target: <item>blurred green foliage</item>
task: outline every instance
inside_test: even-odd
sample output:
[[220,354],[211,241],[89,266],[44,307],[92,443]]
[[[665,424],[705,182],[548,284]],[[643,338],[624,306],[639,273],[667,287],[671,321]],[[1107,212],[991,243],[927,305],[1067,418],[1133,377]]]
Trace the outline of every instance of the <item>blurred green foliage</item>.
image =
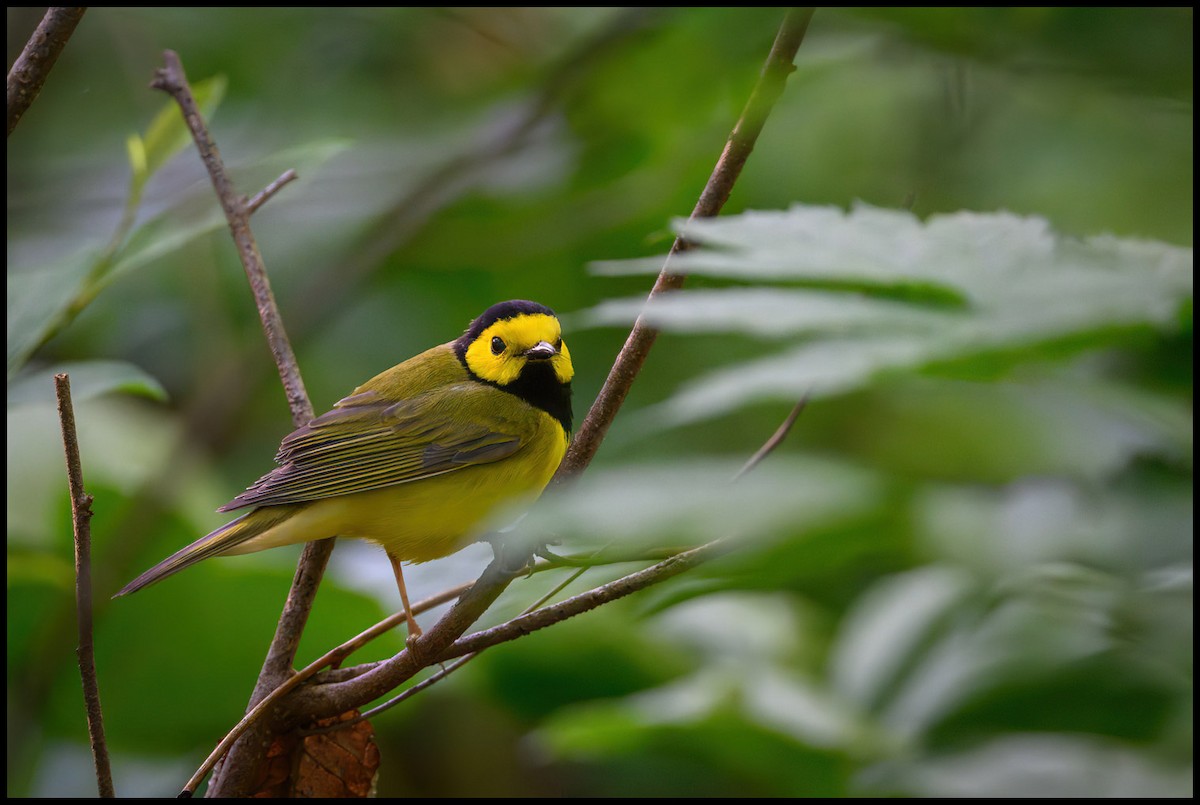
[[[564,551],[623,537],[676,546],[745,524],[742,550],[669,583],[485,654],[448,681],[377,719],[382,795],[1126,795],[1190,795],[1192,788],[1192,13],[1190,9],[819,10],[786,90],[738,184],[726,213],[865,202],[921,231],[943,213],[1003,211],[1045,219],[1059,257],[1111,232],[1103,264],[1132,283],[1101,291],[1083,274],[1052,286],[1062,260],[1020,263],[1021,233],[977,232],[980,252],[1027,275],[981,292],[951,259],[912,264],[890,285],[871,272],[904,255],[884,228],[863,225],[863,211],[832,215],[804,251],[781,230],[750,239],[745,267],[801,250],[784,281],[711,270],[691,280],[682,308],[660,311],[666,328],[575,501],[552,501],[535,515],[561,526]],[[166,97],[146,88],[165,48],[178,51],[193,83],[214,78],[212,131],[241,191],[251,195],[289,166],[302,175],[255,215],[254,226],[315,407],[323,409],[374,373],[456,334],[484,307],[503,298],[534,298],[567,315],[580,420],[625,337],[626,300],[646,293],[649,277],[588,267],[665,253],[674,219],[690,210],[759,71],[782,13],[776,9],[91,9],[8,145],[8,794],[64,797],[94,793],[76,668],[69,509],[48,375],[63,366],[73,373],[86,486],[96,499],[93,527],[100,683],[119,794],[170,795],[242,712],[290,580],[296,553],[284,550],[206,563],[130,599],[106,599],[134,574],[222,521],[212,512],[265,470],[290,421],[239,265],[198,158],[162,130]],[[879,352],[855,348],[817,364],[856,380],[822,387],[779,452],[737,487],[723,485],[815,380],[762,362],[782,350],[816,350],[834,333],[867,325],[884,346],[921,331],[930,354],[953,360],[851,369]],[[370,547],[339,545],[300,652],[304,663],[396,608],[388,565]],[[1023,333],[1046,325],[1066,339],[1016,338],[997,354],[929,324],[965,310]],[[490,553],[479,546],[412,571],[417,598],[474,577]],[[513,615],[558,580],[541,574],[511,587],[487,622]],[[838,280],[822,290],[801,275],[814,244],[829,246]],[[41,10],[8,8],[10,65]],[[1168,291],[1149,253],[1175,255],[1187,271]],[[567,593],[614,578],[623,565],[592,570]],[[155,145],[153,159],[129,161],[131,136]],[[399,650],[394,637],[364,651],[364,661]],[[81,297],[76,316],[55,331],[54,315]],[[1056,328],[1082,308],[1088,325]],[[847,266],[850,247],[877,258]]]

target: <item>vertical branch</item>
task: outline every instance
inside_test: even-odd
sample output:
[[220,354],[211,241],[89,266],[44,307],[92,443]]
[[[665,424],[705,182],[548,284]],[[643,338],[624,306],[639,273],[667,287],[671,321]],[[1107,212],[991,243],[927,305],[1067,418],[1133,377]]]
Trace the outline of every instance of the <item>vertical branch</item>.
[[[785,16],[759,78],[689,219],[715,217],[728,199],[739,176],[775,103],[782,93],[788,77],[795,69],[793,61],[813,15],[813,9],[790,9]],[[642,367],[659,332],[639,317],[631,331],[591,409],[572,441],[571,446],[554,480],[556,484],[581,472],[590,463]],[[669,271],[670,257],[688,248],[685,237],[681,235],[675,241],[664,265],[649,295],[648,300],[668,291],[681,288],[687,276]]]
[[75,551],[76,597],[78,625],[78,643],[77,654],[82,683],[89,734],[100,796],[107,798],[115,797],[109,758],[105,739],[94,653],[92,611],[92,594],[90,548],[90,526],[92,497],[84,491],[80,458],[68,374],[56,374],[54,380],[61,429],[63,437],[72,510]]
[[[166,91],[179,105],[224,211],[255,299],[266,338],[278,369],[295,427],[299,427],[313,418],[313,410],[269,282],[263,261],[249,224],[251,213],[292,177],[285,174],[251,201],[237,192],[225,169],[217,148],[197,106],[178,55],[168,49],[164,54],[164,67],[157,69],[151,87]],[[305,544],[291,588],[249,704],[251,708],[292,675],[294,658],[323,573],[334,545],[333,538]],[[252,746],[267,733],[263,730],[243,736],[247,746]]]
[[7,79],[7,136],[11,135],[23,115],[38,95],[51,70],[86,10],[86,7],[50,7],[10,70]]

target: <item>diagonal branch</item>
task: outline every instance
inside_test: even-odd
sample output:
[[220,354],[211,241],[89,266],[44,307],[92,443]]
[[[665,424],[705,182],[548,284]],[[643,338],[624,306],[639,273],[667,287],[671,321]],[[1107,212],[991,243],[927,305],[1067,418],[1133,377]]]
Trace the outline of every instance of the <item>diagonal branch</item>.
[[[795,70],[794,59],[814,13],[814,9],[792,9],[787,12],[759,78],[689,219],[715,217],[726,203],[740,174],[775,103],[782,93],[788,76]],[[602,388],[580,428],[553,482],[557,484],[583,471],[593,458],[642,367],[659,332],[638,317]],[[682,287],[686,276],[669,271],[670,257],[689,247],[681,235],[675,241],[648,298]]]
[[[360,720],[379,710],[385,709],[433,684],[485,649],[514,640],[663,582],[731,550],[736,544],[732,537],[724,537],[687,550],[677,552],[652,566],[625,576],[550,606],[539,606],[564,586],[560,586],[520,615],[502,624],[460,638],[447,647],[428,664],[442,663],[462,657],[458,663],[406,690],[392,701],[354,719]],[[339,714],[359,706],[347,697],[355,686],[347,684],[318,686],[303,692],[305,704],[299,709],[316,719]],[[735,482],[755,468],[784,441],[808,401],[805,397],[793,408],[786,419],[731,480]],[[388,662],[373,667],[355,680],[374,674],[386,679]],[[324,728],[317,731],[330,731],[347,725],[340,723],[331,728]],[[586,568],[581,568],[568,581],[574,580]]]
[[23,115],[38,95],[49,74],[85,12],[87,7],[50,7],[10,70],[7,77],[7,137],[11,135]]

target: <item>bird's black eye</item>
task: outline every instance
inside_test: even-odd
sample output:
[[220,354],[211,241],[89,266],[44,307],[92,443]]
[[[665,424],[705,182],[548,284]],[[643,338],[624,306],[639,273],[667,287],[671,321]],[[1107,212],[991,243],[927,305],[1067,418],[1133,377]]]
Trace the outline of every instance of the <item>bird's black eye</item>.
[[494,355],[500,355],[505,349],[505,342],[498,336],[491,339],[491,349]]

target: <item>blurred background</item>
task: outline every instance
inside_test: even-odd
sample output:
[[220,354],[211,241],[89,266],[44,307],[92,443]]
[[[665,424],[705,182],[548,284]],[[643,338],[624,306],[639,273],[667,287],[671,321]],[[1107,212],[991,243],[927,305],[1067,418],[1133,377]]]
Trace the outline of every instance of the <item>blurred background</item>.
[[[224,521],[213,511],[266,471],[291,421],[240,265],[195,150],[161,135],[166,96],[147,88],[164,49],[176,50],[212,112],[211,129],[240,190],[251,195],[290,166],[301,176],[255,215],[254,228],[314,406],[322,411],[375,373],[458,334],[478,312],[500,299],[533,298],[563,313],[576,370],[576,422],[581,421],[627,333],[581,314],[604,300],[646,293],[648,277],[597,275],[591,263],[658,255],[670,248],[672,218],[688,215],[760,70],[782,16],[780,9],[90,9],[8,145],[7,718],[9,796],[87,796],[95,793],[76,664],[70,513],[49,373],[71,365],[87,488],[96,498],[93,526],[99,683],[119,795],[172,795],[243,711],[292,577],[297,550],[208,562],[127,600],[108,597],[135,574]],[[1087,349],[1032,354],[1033,374],[954,377],[902,372],[810,403],[789,440],[763,467],[762,494],[730,502],[769,514],[794,493],[814,505],[770,521],[769,535],[693,574],[486,653],[453,677],[374,721],[382,757],[380,796],[1190,795],[1192,791],[1192,324],[1190,294],[1175,329],[1142,329]],[[1192,10],[1182,9],[821,10],[725,213],[809,204],[909,207],[920,218],[964,209],[1039,214],[1068,238],[1104,234],[1193,245]],[[619,496],[686,470],[732,472],[774,431],[793,401],[758,401],[681,427],[637,416],[716,366],[733,366],[762,352],[762,339],[730,333],[663,335],[595,462],[601,498],[652,545],[687,543],[687,528],[651,516],[656,500]],[[298,658],[305,663],[397,608],[389,566],[371,546],[339,544]],[[473,578],[491,558],[485,545],[407,573],[417,598]],[[515,583],[486,619],[500,623],[560,578]],[[10,66],[43,9],[7,9]],[[567,595],[635,568],[623,565],[590,570]],[[371,645],[358,660],[400,650],[397,637]]]

